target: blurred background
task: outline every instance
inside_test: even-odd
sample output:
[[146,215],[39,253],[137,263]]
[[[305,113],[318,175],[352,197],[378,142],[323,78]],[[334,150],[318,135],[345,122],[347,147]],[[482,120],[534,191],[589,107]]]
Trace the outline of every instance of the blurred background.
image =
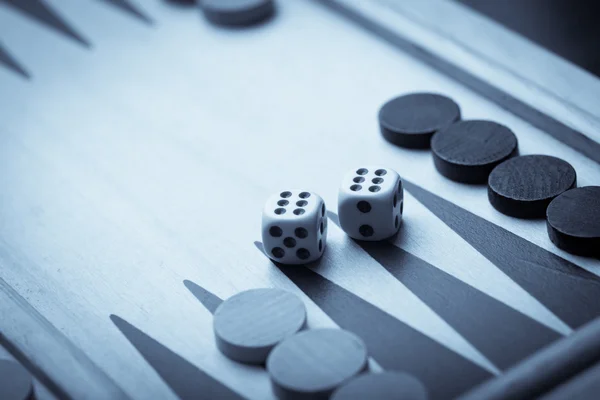
[[599,77],[600,74],[600,1],[590,0],[456,0],[495,20],[553,52],[567,59]]

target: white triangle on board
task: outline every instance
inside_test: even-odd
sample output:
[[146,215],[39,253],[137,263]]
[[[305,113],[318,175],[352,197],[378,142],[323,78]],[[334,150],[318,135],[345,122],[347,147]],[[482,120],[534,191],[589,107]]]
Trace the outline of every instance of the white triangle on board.
[[451,326],[376,261],[369,256],[359,245],[350,240],[344,232],[334,224],[329,223],[327,250],[315,271],[324,277],[403,322],[441,344],[493,373],[497,373],[498,369],[482,354]]
[[415,255],[442,270],[520,312],[562,334],[568,334],[572,331],[568,326],[541,303],[480,253],[405,190],[403,224],[402,228],[405,233],[397,238],[395,245]]

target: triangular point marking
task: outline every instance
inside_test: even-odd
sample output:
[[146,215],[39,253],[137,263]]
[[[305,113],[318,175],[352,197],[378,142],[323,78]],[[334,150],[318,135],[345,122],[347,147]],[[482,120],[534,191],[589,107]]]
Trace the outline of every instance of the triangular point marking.
[[69,38],[86,47],[90,47],[90,43],[63,19],[60,15],[41,0],[0,0],[13,7],[27,16],[51,28],[57,32]]
[[480,253],[527,291],[561,319],[575,329],[600,315],[600,278],[569,261],[545,249],[432,193],[405,179],[403,184],[410,194]]
[[114,6],[124,11],[138,19],[148,24],[152,24],[155,22],[127,0],[100,0],[106,3]]
[[22,77],[28,80],[31,79],[31,75],[0,45],[0,64],[2,64],[8,69]]
[[192,399],[210,400],[215,399],[242,399],[244,398],[202,370],[157,341],[127,321],[116,315],[111,315],[110,319],[127,339],[156,371],[170,388],[183,400]]
[[189,280],[185,280],[184,284],[188,289],[203,305],[206,308],[213,314],[218,307],[223,301],[222,299],[200,286]]

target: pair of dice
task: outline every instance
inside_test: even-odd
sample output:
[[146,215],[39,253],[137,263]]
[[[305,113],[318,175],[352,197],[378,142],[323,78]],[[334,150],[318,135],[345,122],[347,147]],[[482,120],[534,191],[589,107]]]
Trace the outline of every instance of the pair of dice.
[[[326,246],[327,228],[326,206],[322,198],[314,192],[298,190],[288,190],[270,197],[265,206],[262,216],[262,236],[265,253],[273,260],[283,264],[300,264],[318,260],[322,255]],[[341,228],[351,237],[358,240],[377,241],[393,236],[400,228],[403,209],[403,191],[402,182],[398,173],[391,169],[377,166],[355,168],[346,175],[339,190],[338,203],[338,214]]]

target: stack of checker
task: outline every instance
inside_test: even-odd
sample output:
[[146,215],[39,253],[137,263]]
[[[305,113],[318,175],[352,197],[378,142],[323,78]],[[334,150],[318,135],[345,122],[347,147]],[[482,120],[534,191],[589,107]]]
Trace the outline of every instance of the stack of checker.
[[386,140],[396,145],[407,148],[431,148],[434,164],[439,173],[452,181],[473,185],[487,184],[489,202],[497,210],[510,217],[528,219],[546,218],[549,237],[556,246],[572,254],[595,257],[600,256],[600,187],[594,186],[577,188],[577,174],[572,165],[558,158],[545,155],[519,155],[517,136],[507,127],[493,121],[473,120],[462,120],[459,106],[451,99],[440,94],[426,93],[412,93],[392,99],[382,106],[379,113],[380,132]]

